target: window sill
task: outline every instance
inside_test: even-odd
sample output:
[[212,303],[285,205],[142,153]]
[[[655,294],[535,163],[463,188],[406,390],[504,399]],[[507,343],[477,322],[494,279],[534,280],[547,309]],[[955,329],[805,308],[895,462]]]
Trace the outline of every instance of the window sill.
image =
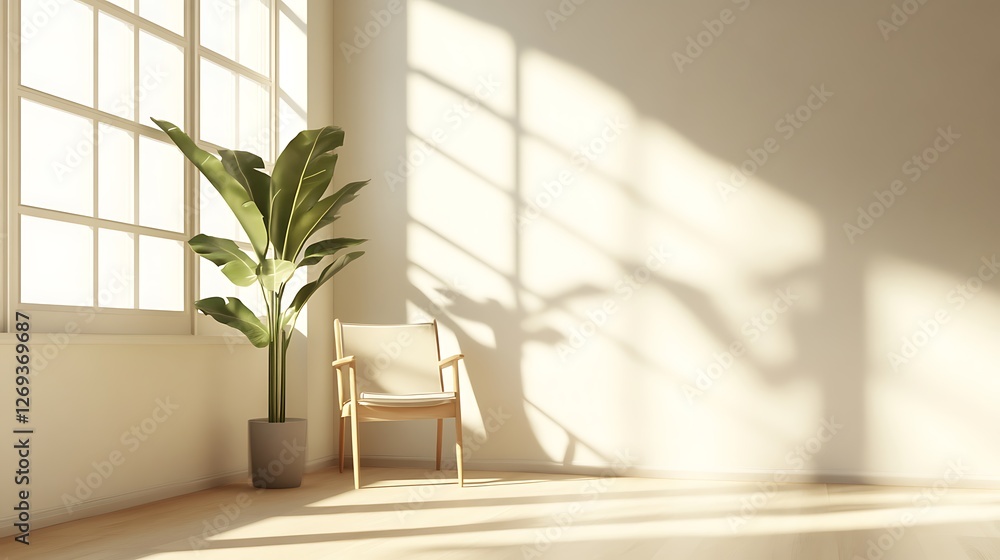
[[[143,334],[137,335],[80,333],[76,334],[56,333],[42,333],[32,332],[28,347],[35,345],[39,346],[52,344],[59,345],[112,345],[116,346],[133,345],[166,345],[185,346],[200,345],[243,346],[252,347],[248,340],[241,336],[199,335],[168,335]],[[0,333],[0,346],[12,346],[18,344],[15,333]]]

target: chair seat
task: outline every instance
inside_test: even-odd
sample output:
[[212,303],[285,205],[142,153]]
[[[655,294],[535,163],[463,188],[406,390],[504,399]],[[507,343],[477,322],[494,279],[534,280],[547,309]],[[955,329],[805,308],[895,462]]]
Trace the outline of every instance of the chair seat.
[[415,407],[423,407],[449,403],[455,401],[455,392],[443,392],[408,394],[403,395],[382,393],[366,392],[360,392],[360,404],[370,406]]

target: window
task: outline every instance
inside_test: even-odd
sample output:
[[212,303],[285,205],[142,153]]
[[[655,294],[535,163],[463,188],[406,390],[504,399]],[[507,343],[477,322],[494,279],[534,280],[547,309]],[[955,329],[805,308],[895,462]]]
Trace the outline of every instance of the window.
[[[257,293],[232,287],[213,265],[203,266],[185,243],[197,231],[230,238],[250,248],[221,198],[149,118],[171,120],[213,154],[222,147],[252,151],[271,161],[277,140],[304,127],[305,88],[301,68],[284,69],[278,61],[285,56],[304,67],[306,53],[290,51],[305,44],[305,0],[11,0],[6,17],[21,23],[20,41],[10,41],[6,48],[11,80],[6,97],[9,104],[7,142],[8,205],[9,299],[18,310],[32,310],[35,329],[57,333],[73,325],[83,332],[191,334],[194,298],[238,294],[249,305],[261,304]],[[279,88],[279,75],[293,74],[286,87],[292,94]]]

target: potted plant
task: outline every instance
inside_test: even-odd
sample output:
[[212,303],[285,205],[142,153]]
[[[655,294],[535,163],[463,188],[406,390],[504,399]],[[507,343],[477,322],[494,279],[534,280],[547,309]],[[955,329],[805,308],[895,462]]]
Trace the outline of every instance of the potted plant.
[[195,301],[195,308],[219,322],[241,331],[255,347],[268,349],[268,417],[248,420],[251,475],[254,487],[285,488],[300,486],[306,453],[285,451],[295,441],[306,442],[306,419],[285,418],[286,355],[296,321],[311,296],[334,275],[364,253],[360,251],[345,253],[323,267],[314,280],[303,285],[286,306],[283,302],[287,285],[297,269],[322,266],[326,257],[362,243],[363,239],[337,238],[311,239],[315,234],[335,220],[341,207],[355,198],[367,181],[350,183],[325,198],[338,157],[333,151],[343,144],[344,132],[338,126],[300,132],[279,155],[269,176],[264,171],[263,158],[245,151],[219,150],[220,160],[198,147],[181,129],[169,122],[152,119],[219,192],[246,233],[255,254],[247,255],[233,240],[198,234],[187,243],[198,255],[216,264],[233,284],[244,287],[259,284],[267,309],[263,322],[238,298],[211,297]]

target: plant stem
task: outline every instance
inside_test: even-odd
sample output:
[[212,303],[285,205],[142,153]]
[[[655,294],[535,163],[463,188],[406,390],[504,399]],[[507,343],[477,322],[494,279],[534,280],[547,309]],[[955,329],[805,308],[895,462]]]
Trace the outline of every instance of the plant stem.
[[283,399],[283,380],[281,345],[282,334],[279,328],[277,293],[269,291],[270,301],[268,307],[268,316],[271,329],[271,341],[268,346],[269,350],[269,385],[268,389],[269,411],[269,422],[281,422],[279,404]]
[[[271,407],[271,396],[274,390],[273,382],[274,376],[275,350],[273,342],[273,334],[268,345],[268,422],[274,422],[273,413]],[[266,315],[268,319],[268,326],[270,329],[272,312],[271,309],[271,302],[267,291],[262,284],[258,280],[258,285],[261,291],[266,310]]]
[[279,381],[281,397],[278,404],[278,409],[279,422],[285,422],[285,412],[286,370],[286,363],[287,349],[290,337],[290,331],[287,336],[282,324],[282,317],[280,311],[280,303],[283,297],[284,290],[286,285],[281,283],[276,292],[276,325],[278,329],[280,342],[279,351],[280,375]]
[[290,333],[287,338],[283,330],[281,336],[280,361],[280,370],[281,374],[280,381],[280,389],[282,397],[279,404],[280,408],[279,413],[279,422],[285,422],[285,402],[286,372],[286,361],[287,349],[290,337]]

